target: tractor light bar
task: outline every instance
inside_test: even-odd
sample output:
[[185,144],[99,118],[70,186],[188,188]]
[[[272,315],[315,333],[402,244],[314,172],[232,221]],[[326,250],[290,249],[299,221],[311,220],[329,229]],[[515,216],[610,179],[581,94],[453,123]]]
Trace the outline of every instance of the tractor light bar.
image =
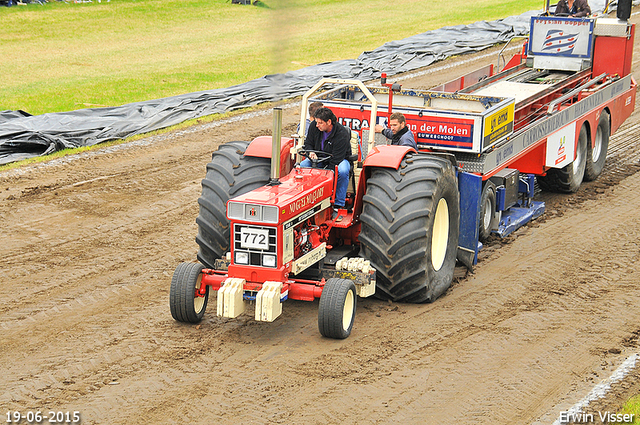
[[230,201],[228,204],[227,215],[229,219],[246,220],[244,221],[259,222],[272,223],[276,224],[278,221],[278,208],[274,206],[265,206],[254,204],[248,204]]

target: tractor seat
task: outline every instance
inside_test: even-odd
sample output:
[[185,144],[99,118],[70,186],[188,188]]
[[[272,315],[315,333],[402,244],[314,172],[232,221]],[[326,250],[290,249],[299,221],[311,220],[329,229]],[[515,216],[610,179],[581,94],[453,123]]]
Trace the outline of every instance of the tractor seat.
[[360,138],[357,132],[351,130],[351,150],[352,154],[346,158],[351,164],[349,183],[347,193],[355,193],[358,183],[360,173],[362,165],[362,161],[358,161],[359,157],[360,149]]

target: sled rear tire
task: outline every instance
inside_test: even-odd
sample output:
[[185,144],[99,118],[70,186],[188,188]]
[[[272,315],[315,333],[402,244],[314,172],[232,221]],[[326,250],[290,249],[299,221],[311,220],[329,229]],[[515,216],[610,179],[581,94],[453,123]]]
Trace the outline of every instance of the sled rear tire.
[[570,193],[574,193],[578,191],[585,175],[585,169],[588,141],[588,134],[585,126],[583,125],[580,131],[577,147],[575,160],[571,163],[560,169],[554,168],[549,169],[546,176],[538,177],[538,181],[542,189],[555,192]]
[[594,181],[601,173],[605,164],[610,136],[610,129],[609,114],[605,111],[603,111],[598,122],[594,139],[594,146],[592,147],[588,144],[585,168],[585,172],[584,179],[587,181]]

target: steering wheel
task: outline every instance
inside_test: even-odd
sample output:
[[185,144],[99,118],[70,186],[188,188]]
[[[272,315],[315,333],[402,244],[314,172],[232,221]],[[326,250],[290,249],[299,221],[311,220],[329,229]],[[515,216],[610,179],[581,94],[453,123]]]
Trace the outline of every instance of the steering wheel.
[[[321,163],[330,159],[334,156],[333,155],[324,151],[310,150],[303,150],[298,151],[299,154],[311,161],[312,168],[317,168]],[[312,153],[316,153],[316,159],[311,159],[308,155]]]

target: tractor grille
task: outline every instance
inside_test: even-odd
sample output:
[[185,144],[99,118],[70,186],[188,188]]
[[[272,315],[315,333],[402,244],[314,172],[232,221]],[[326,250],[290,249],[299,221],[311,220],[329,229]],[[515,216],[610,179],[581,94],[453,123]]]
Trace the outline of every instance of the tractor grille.
[[277,233],[275,227],[255,226],[240,224],[234,224],[234,248],[235,264],[257,266],[274,268],[277,267]]

